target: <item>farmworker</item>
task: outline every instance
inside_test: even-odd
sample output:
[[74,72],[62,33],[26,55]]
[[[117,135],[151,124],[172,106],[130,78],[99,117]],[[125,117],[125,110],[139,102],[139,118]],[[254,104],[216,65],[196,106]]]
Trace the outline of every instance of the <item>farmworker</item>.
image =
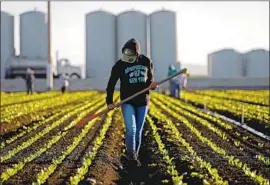
[[[181,98],[181,94],[183,90],[187,90],[187,78],[189,75],[189,74],[186,70],[185,72],[181,74],[178,76],[173,77],[170,82],[170,96],[173,97],[180,99]],[[169,67],[168,77],[178,72],[177,68],[172,64]]]
[[66,90],[66,89],[69,85],[68,76],[69,75],[64,73],[60,76],[61,90],[62,94],[64,94]]
[[182,98],[181,94],[183,90],[188,90],[187,87],[187,78],[188,78],[190,74],[186,71],[185,72],[181,74],[178,78],[180,83],[179,84],[180,88],[179,91],[179,95],[178,97],[179,99]]
[[[153,75],[153,63],[149,58],[142,54],[140,54],[140,45],[139,41],[132,38],[125,43],[122,49],[122,57],[115,64],[112,68],[109,80],[106,89],[107,93],[106,102],[109,109],[113,109],[114,107],[113,99],[114,89],[119,78],[120,80],[120,96],[121,100],[122,100],[150,86],[152,91],[157,88],[157,84],[154,80]],[[126,158],[129,164],[133,166],[140,166],[140,162],[138,158],[139,151],[141,143],[142,136],[142,132],[145,120],[148,110],[149,102],[150,98],[149,91],[136,97],[121,105],[122,114],[126,128],[125,141],[127,151],[126,152]]]
[[26,78],[25,76],[26,84],[27,93],[28,95],[31,94],[32,96],[34,89],[34,82],[35,78],[34,74],[34,70],[30,69],[32,68],[27,68],[26,73]]
[[[170,80],[169,82],[170,94],[171,97],[179,97],[180,89],[179,77],[177,76],[171,79]],[[172,64],[170,66],[169,64],[168,72],[168,76],[170,76],[178,72],[176,67]]]

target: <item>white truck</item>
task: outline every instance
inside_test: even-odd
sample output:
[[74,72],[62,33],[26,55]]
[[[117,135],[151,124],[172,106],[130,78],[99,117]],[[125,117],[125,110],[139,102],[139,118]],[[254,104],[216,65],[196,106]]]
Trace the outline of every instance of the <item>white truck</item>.
[[[6,63],[5,70],[6,68],[6,73],[5,78],[8,79],[21,78],[25,78],[26,69],[28,68],[32,68],[34,70],[35,78],[46,78],[48,62],[47,60],[39,59],[30,59],[23,57],[15,56],[11,56]],[[81,69],[80,67],[71,65],[69,60],[65,58],[61,58],[63,59],[57,59],[56,62],[56,66],[52,66],[53,74],[54,78],[59,78],[59,76],[63,73],[67,74],[68,75],[70,79],[75,79],[82,78],[82,74]]]

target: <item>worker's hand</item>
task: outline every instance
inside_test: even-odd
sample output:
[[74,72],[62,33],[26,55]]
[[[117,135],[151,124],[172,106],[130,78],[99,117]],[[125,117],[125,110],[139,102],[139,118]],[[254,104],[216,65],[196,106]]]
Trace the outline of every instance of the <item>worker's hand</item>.
[[115,105],[113,104],[109,104],[107,105],[109,110],[111,110],[115,108]]
[[151,90],[155,90],[158,86],[158,83],[157,82],[153,82],[150,84]]

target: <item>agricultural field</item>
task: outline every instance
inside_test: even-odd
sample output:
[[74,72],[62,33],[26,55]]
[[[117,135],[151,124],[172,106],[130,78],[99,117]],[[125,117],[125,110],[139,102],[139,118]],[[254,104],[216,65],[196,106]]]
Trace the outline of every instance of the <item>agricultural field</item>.
[[[115,109],[104,115],[90,121],[81,128],[74,127],[79,121],[88,116],[106,109],[105,99],[106,95],[104,92],[93,91],[81,92],[69,92],[63,95],[59,92],[35,93],[31,97],[23,93],[1,93],[0,154],[0,184],[11,185],[36,185],[40,184],[55,185],[65,184],[118,185],[127,185],[131,184],[158,185],[164,184],[171,185],[257,185],[269,185],[270,173],[270,142],[218,117],[201,110],[205,107],[210,110],[241,122],[241,116],[244,111],[245,124],[266,135],[270,135],[269,104],[269,91],[213,91],[207,90],[200,91],[184,92],[182,100],[174,99],[168,96],[152,91],[150,107],[144,127],[142,144],[139,157],[142,165],[136,169],[127,168],[123,159],[125,150],[124,140],[125,128],[120,109]],[[115,92],[115,101],[119,101],[119,93]],[[61,132],[62,129],[70,129],[66,132]]]

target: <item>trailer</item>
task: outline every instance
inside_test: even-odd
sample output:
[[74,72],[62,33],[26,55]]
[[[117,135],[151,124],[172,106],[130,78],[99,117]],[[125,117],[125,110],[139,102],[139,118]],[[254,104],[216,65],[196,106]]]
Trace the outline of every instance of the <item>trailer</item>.
[[[26,57],[14,56],[12,56],[7,60],[5,68],[6,70],[6,74],[5,78],[8,79],[25,78],[25,76],[27,68],[31,68],[34,72],[35,76],[35,78],[46,78],[48,64],[48,60],[46,60],[39,58],[34,59],[30,59]],[[66,58],[61,58],[63,59],[57,59],[56,62],[56,66],[52,66],[53,73],[53,77],[58,79],[60,75],[64,73],[69,76],[70,79],[77,79],[82,78],[82,73],[81,68],[77,66],[71,65],[70,61]]]

